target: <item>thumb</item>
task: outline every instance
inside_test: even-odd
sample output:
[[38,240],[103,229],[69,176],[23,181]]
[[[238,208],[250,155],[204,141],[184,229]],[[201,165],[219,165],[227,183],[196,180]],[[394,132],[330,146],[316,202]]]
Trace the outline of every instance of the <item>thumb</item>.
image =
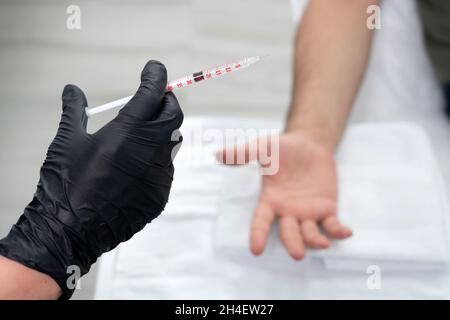
[[119,113],[129,115],[141,120],[151,120],[158,112],[162,107],[162,101],[165,94],[167,83],[167,72],[165,66],[161,63],[151,59],[145,66],[141,74],[141,84],[134,96]]
[[223,164],[230,165],[241,165],[246,164],[251,161],[258,160],[258,143],[256,139],[244,144],[238,144],[231,147],[227,147],[217,151],[216,156],[217,161]]
[[228,165],[241,165],[246,164],[252,161],[258,161],[259,165],[264,168],[270,168],[275,165],[276,169],[279,157],[279,138],[278,133],[274,135],[261,135],[247,143],[230,147],[224,148],[216,152],[216,159],[221,163]]
[[68,129],[69,131],[80,130],[86,131],[87,121],[87,117],[85,113],[85,109],[87,106],[87,100],[84,93],[81,89],[74,85],[69,84],[64,87],[62,95],[62,103],[63,111],[60,124],[60,128],[64,129]]

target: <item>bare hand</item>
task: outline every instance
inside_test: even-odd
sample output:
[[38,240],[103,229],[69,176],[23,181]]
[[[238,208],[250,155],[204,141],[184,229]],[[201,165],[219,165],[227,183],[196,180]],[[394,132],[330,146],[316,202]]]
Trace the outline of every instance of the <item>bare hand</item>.
[[[275,218],[278,217],[280,238],[291,257],[297,260],[302,259],[305,254],[305,245],[318,249],[323,249],[330,246],[329,238],[343,239],[352,235],[352,230],[342,225],[336,215],[337,201],[337,182],[336,165],[332,155],[326,149],[297,133],[285,133],[280,136],[279,145],[279,171],[273,175],[263,175],[262,184],[262,189],[258,203],[254,211],[251,229],[250,244],[251,250],[255,255],[259,255],[264,251],[270,228]],[[258,147],[258,143],[253,141],[241,148],[237,147],[222,150],[217,153],[217,159],[224,164],[227,153],[241,150],[246,153],[246,162],[256,160],[251,158],[251,150]]]

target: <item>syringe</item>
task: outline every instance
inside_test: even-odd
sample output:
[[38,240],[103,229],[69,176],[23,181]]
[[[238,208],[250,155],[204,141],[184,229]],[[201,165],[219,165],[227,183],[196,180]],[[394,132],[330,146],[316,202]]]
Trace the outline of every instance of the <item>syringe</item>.
[[[169,82],[166,89],[167,92],[177,89],[190,86],[194,84],[204,80],[208,80],[214,78],[248,67],[256,62],[260,61],[261,57],[259,56],[252,56],[239,61],[221,66],[197,72],[179,79]],[[124,98],[98,106],[85,108],[86,115],[89,116],[108,110],[118,107],[122,107],[123,106],[130,101],[133,96],[129,96]]]

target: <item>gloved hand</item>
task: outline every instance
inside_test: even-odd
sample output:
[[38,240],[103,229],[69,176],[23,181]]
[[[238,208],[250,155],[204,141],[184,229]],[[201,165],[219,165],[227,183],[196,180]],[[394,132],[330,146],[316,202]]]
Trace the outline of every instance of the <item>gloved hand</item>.
[[62,95],[63,113],[57,134],[50,146],[40,172],[40,179],[34,197],[8,235],[0,241],[0,254],[52,277],[62,289],[64,298],[69,298],[73,292],[66,284],[68,266],[79,266],[82,275],[88,272],[91,266],[101,254],[114,248],[120,243],[129,239],[162,212],[168,199],[174,172],[172,158],[182,139],[177,130],[183,121],[183,114],[173,93],[166,93],[167,75],[165,67],[159,62],[149,61],[141,73],[141,84],[135,95],[114,119],[94,134],[86,133],[87,118],[84,109],[87,105],[86,97],[78,87],[71,85],[65,87]]

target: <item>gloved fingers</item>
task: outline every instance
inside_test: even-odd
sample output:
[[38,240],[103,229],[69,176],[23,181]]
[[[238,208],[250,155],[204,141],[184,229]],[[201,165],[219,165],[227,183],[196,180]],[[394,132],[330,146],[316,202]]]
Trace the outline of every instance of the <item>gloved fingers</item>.
[[161,152],[159,152],[159,156],[152,161],[159,166],[164,167],[171,166],[182,144],[183,138],[179,130],[174,130],[170,137],[170,141],[162,142],[165,144],[161,148]]
[[69,84],[65,86],[62,95],[62,103],[63,111],[60,124],[60,128],[67,129],[71,131],[76,130],[76,131],[81,130],[85,132],[87,124],[87,117],[85,113],[85,109],[87,106],[87,100],[85,95],[81,89],[74,85]]
[[159,112],[162,107],[162,101],[165,94],[167,83],[167,72],[165,66],[161,63],[151,59],[145,66],[141,74],[141,84],[134,96],[125,106],[120,112],[122,114],[126,114],[140,120],[150,120]]
[[173,162],[182,144],[183,138],[180,131],[178,129],[174,131],[173,132],[171,136],[170,148],[171,150],[171,162]]
[[163,100],[163,104],[162,108],[158,114],[156,114],[153,120],[165,120],[170,119],[172,124],[171,125],[172,131],[180,128],[184,118],[184,115],[182,110],[174,93],[169,92],[164,95]]
[[[163,97],[161,110],[156,114],[155,114],[153,119],[149,121],[144,121],[134,126],[133,133],[135,137],[140,137],[152,143],[156,141],[161,144],[167,144],[171,151],[174,146],[181,144],[181,134],[179,130],[183,121],[184,116],[179,104],[174,94],[170,92]],[[177,149],[174,153],[176,154]]]

